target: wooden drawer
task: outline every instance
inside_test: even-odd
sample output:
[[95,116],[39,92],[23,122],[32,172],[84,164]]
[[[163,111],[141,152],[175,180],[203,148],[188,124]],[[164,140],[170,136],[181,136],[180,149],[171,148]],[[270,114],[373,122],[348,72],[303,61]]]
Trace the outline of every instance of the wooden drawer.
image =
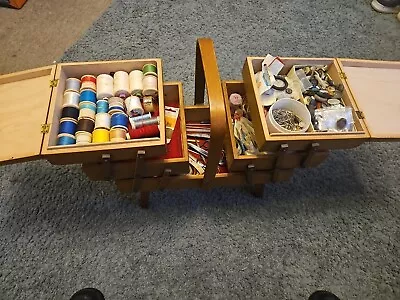
[[[160,130],[160,137],[129,140],[122,142],[110,142],[97,144],[58,146],[56,144],[66,79],[70,77],[80,77],[86,74],[97,75],[121,70],[129,72],[134,69],[141,69],[145,63],[153,63],[157,65],[158,75],[159,106],[164,108],[164,101],[162,63],[160,59],[139,59],[135,60],[67,63],[0,76],[0,102],[3,108],[1,113],[0,126],[0,138],[5,146],[0,149],[0,164],[44,158],[55,164],[91,163],[102,162],[104,156],[109,156],[111,161],[116,161],[134,159],[139,150],[145,150],[146,157],[156,157],[166,153],[166,143],[165,130]],[[164,109],[159,109],[160,127],[165,129],[165,122]]]
[[[148,158],[144,160],[141,170],[136,171],[137,160],[131,160],[110,162],[96,163],[86,163],[82,165],[82,169],[91,180],[115,180],[133,178],[137,177],[139,174],[143,177],[161,177],[167,173],[171,175],[187,174],[189,169],[189,165],[187,145],[186,132],[183,92],[182,83],[178,82],[168,82],[164,84],[164,101],[167,106],[179,106],[179,127],[177,122],[175,130],[178,130],[178,136],[180,136],[180,147],[181,145],[180,157],[166,158],[165,156],[162,158]],[[168,156],[169,152],[165,155]]]
[[329,153],[327,150],[309,152],[308,150],[314,150],[311,148],[306,151],[293,151],[286,148],[282,148],[282,151],[270,152],[260,155],[239,155],[237,150],[235,138],[233,134],[233,127],[231,115],[231,110],[229,102],[229,96],[233,93],[237,93],[243,96],[247,95],[242,81],[223,81],[222,86],[224,95],[226,115],[228,126],[228,132],[226,136],[224,146],[229,170],[233,172],[244,171],[250,167],[254,167],[257,170],[288,169],[297,168],[302,166],[311,167],[317,166],[325,160]]

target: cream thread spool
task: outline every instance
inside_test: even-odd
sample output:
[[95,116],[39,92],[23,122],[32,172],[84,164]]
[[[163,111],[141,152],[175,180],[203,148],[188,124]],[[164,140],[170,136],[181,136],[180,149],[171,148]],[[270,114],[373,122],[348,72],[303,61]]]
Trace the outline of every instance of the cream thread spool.
[[126,133],[125,129],[118,128],[114,128],[110,130],[110,141],[113,142],[122,142],[126,140]]
[[65,92],[64,93],[63,98],[63,102],[62,107],[67,107],[67,106],[79,108],[79,99],[80,95],[79,92],[69,90]]
[[101,74],[97,76],[97,98],[98,100],[112,97],[114,94],[114,92],[113,87],[114,89],[113,82],[114,81],[113,77],[107,74]]
[[143,77],[143,95],[146,96],[153,96],[157,94],[158,90],[158,77],[150,74]]
[[90,144],[92,141],[92,134],[90,132],[82,131],[77,131],[75,134],[76,140],[76,144]]
[[110,129],[111,120],[111,116],[107,113],[99,113],[95,115],[95,129],[100,128]]
[[68,78],[66,81],[66,85],[65,90],[68,91],[74,91],[79,92],[80,90],[81,84],[81,80],[76,78]]
[[155,108],[154,107],[153,97],[151,96],[144,96],[143,99],[143,107],[145,112],[150,112],[148,113],[154,112]]
[[95,120],[95,111],[91,110],[93,109],[86,108],[82,108],[84,109],[80,109],[79,114],[78,120],[79,119],[84,118],[88,118],[94,120]]
[[129,76],[127,72],[123,71],[116,71],[114,75],[114,95],[118,97],[125,98],[129,96],[130,95],[129,90]]
[[143,88],[143,72],[140,70],[134,70],[129,73],[129,84],[131,95],[133,95],[137,96],[142,94]]
[[143,115],[144,111],[139,97],[137,96],[129,96],[125,101],[126,106],[128,115],[132,117],[138,116],[139,115]]

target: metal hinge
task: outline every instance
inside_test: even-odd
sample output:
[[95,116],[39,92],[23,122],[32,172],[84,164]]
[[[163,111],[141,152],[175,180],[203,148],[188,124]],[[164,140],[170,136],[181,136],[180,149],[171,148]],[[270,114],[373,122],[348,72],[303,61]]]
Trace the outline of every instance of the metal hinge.
[[365,117],[363,112],[361,111],[355,111],[357,115],[358,118],[360,119],[364,119]]
[[341,79],[347,80],[347,76],[345,72],[340,72],[339,75]]
[[44,133],[49,133],[50,128],[50,124],[41,124],[41,133],[46,134]]
[[55,80],[50,80],[50,87],[57,87],[58,83],[59,80],[57,79],[53,79]]

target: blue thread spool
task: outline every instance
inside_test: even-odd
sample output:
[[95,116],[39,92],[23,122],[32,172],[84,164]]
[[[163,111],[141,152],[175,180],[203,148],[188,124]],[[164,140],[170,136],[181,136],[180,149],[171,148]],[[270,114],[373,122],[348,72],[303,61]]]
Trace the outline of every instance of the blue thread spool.
[[57,137],[57,145],[70,145],[75,144],[76,140],[74,135],[68,134],[59,134]]
[[80,95],[80,102],[89,101],[93,103],[96,103],[97,100],[96,93],[91,90],[83,90]]
[[91,110],[95,112],[96,112],[96,104],[92,102],[88,101],[84,101],[79,103],[79,109],[83,109],[86,108]]
[[111,117],[111,128],[120,128],[128,130],[128,116],[124,113],[114,113]]
[[59,134],[69,134],[74,135],[76,131],[77,125],[77,121],[73,119],[70,118],[60,119]]
[[97,103],[97,113],[108,113],[109,109],[109,104],[107,100],[98,100]]

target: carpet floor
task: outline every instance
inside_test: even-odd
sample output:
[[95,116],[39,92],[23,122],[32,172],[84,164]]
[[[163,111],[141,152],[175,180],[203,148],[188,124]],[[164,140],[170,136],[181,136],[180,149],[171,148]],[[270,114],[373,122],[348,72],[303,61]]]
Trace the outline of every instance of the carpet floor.
[[[150,210],[142,210],[126,196],[119,193],[111,183],[90,182],[78,166],[54,166],[42,161],[0,167],[0,299],[66,299],[78,289],[88,286],[99,288],[110,299],[306,299],[315,289],[329,289],[343,299],[400,299],[400,293],[400,158],[399,143],[368,143],[354,150],[334,151],[319,168],[297,171],[290,182],[266,185],[263,199],[254,198],[241,188],[226,188],[153,192]],[[317,1],[295,0],[285,1],[135,1],[115,1],[97,22],[62,57],[62,61],[80,61],[161,57],[164,61],[164,79],[184,81],[186,103],[192,103],[194,91],[194,71],[195,43],[197,37],[208,36],[214,39],[221,75],[225,79],[240,79],[245,56],[270,53],[283,56],[342,57],[400,60],[400,25],[393,15],[378,14],[371,9],[368,1],[357,0]]]

